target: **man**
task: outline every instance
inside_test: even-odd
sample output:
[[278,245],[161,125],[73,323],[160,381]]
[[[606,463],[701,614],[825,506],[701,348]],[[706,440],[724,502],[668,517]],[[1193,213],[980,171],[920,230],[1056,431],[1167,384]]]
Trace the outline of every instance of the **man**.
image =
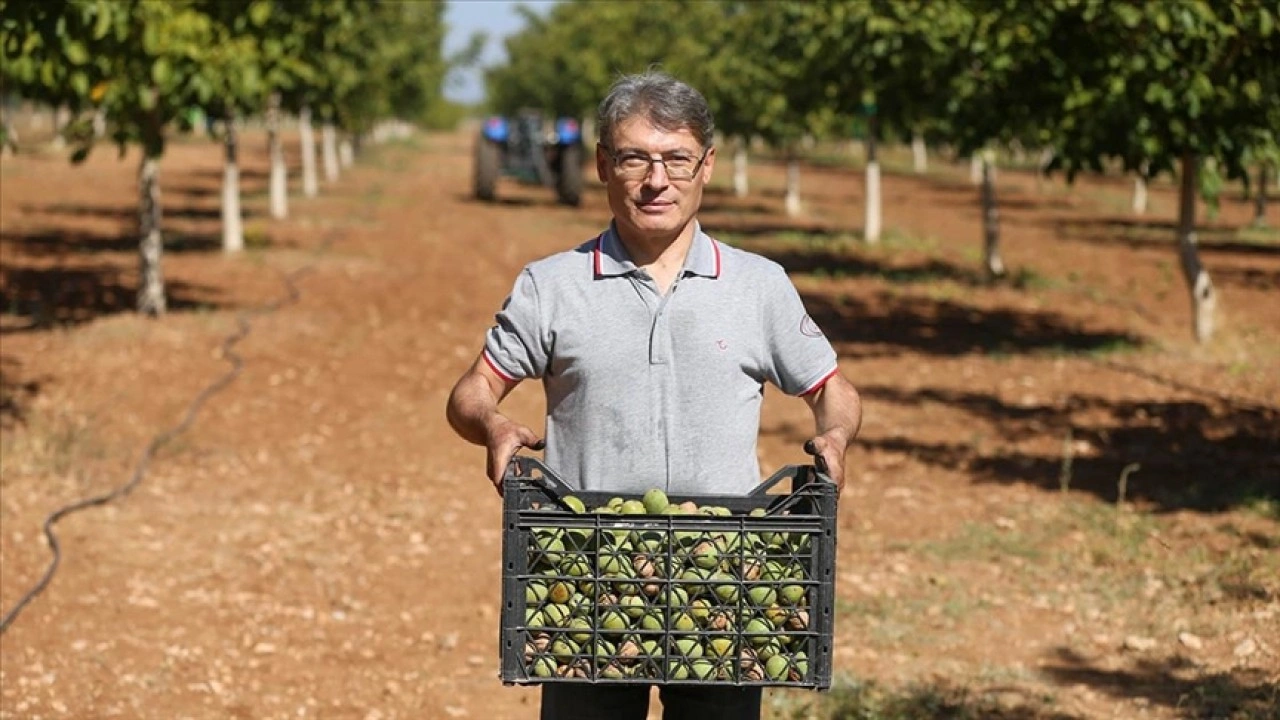
[[[526,265],[487,336],[483,351],[452,391],[447,410],[450,423],[463,438],[487,448],[487,474],[499,491],[507,464],[520,446],[546,450],[545,461],[567,484],[585,489],[637,494],[655,486],[676,494],[746,494],[761,481],[755,446],[765,381],[806,400],[814,415],[818,432],[806,444],[841,488],[844,481],[844,455],[861,424],[861,404],[856,390],[839,372],[834,350],[805,311],[799,295],[781,267],[765,258],[720,244],[702,232],[695,218],[715,164],[712,115],[701,93],[664,73],[649,72],[620,79],[599,107],[596,171],[605,185],[614,222],[602,234],[578,247]],[[543,720],[576,718],[643,719],[647,716],[648,687],[550,683],[542,689]],[[662,688],[664,719],[735,720],[760,717],[760,689],[671,686]],[[499,413],[498,404],[525,378],[541,378],[547,397],[546,438]]]

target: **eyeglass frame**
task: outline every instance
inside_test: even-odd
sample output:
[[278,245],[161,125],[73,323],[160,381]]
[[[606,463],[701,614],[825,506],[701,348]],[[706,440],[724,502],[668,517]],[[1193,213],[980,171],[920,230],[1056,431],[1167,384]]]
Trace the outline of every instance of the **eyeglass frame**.
[[648,163],[643,175],[629,178],[621,172],[619,165],[619,156],[615,150],[603,143],[598,143],[598,147],[603,150],[613,163],[614,172],[620,177],[626,179],[643,181],[649,178],[654,170],[655,164],[662,163],[664,170],[664,174],[671,180],[677,182],[685,182],[693,180],[701,169],[710,153],[714,149],[714,145],[708,145],[703,151],[698,161],[691,170],[688,177],[673,177],[667,164],[668,160],[659,153],[656,157],[637,151],[627,154],[628,158],[632,157],[645,159]]

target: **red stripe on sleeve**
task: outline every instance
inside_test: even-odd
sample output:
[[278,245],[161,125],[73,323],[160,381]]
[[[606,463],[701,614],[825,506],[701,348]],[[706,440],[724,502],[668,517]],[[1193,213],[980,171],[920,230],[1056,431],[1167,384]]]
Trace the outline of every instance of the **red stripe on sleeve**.
[[519,379],[510,376],[501,369],[499,367],[489,354],[487,350],[486,350],[481,354],[486,363],[494,373],[507,382],[516,383],[514,382],[519,382]]
[[799,394],[799,397],[807,396],[821,389],[838,371],[838,367],[833,369],[804,391]]

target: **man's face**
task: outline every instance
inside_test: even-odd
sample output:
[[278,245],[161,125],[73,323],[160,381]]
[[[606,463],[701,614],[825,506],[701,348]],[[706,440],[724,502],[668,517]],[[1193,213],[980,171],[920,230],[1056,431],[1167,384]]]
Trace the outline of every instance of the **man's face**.
[[[695,215],[700,206],[704,186],[710,180],[714,162],[715,149],[704,148],[689,130],[667,131],[656,128],[646,118],[638,117],[626,121],[614,129],[610,150],[613,156],[604,148],[597,147],[597,170],[600,180],[605,183],[610,206],[616,222],[624,235],[660,239],[681,231]],[[626,178],[615,166],[615,158],[635,155],[670,158],[678,162],[692,158],[695,164],[706,151],[706,157],[691,179],[670,178],[664,163],[658,162],[651,163],[641,178]]]

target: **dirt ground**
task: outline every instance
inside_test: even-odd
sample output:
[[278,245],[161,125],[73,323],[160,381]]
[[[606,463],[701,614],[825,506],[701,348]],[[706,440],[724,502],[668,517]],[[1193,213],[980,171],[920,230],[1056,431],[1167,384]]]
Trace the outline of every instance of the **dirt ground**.
[[[65,518],[56,527],[63,558],[51,583],[0,639],[0,718],[535,718],[538,691],[497,681],[501,502],[483,480],[483,452],[450,433],[443,405],[523,263],[592,237],[609,218],[601,190],[593,184],[578,210],[555,205],[551,191],[503,183],[496,205],[471,200],[469,136],[436,134],[373,149],[315,199],[291,198],[290,220],[267,218],[265,140],[246,134],[247,251],[235,258],[219,252],[220,149],[208,140],[175,142],[162,163],[170,315],[159,321],[134,317],[136,157],[101,148],[80,168],[47,151],[0,161],[0,355],[3,473],[0,477],[0,607],[7,611],[39,579],[51,558],[40,525],[57,507],[128,483],[150,443],[205,397],[189,427],[159,447],[131,495]],[[1196,345],[1172,234],[1173,190],[1157,184],[1148,217],[1133,217],[1121,179],[1062,183],[1007,170],[998,179],[1009,281],[991,285],[979,274],[980,209],[964,168],[939,162],[923,177],[895,170],[892,153],[884,183],[886,239],[878,248],[860,245],[861,173],[833,166],[804,170],[802,218],[782,215],[783,169],[758,162],[747,199],[729,193],[727,156],[707,197],[703,225],[720,238],[766,254],[786,266],[864,397],[866,418],[840,508],[836,684],[868,689],[907,717],[1106,718],[1280,718],[1280,235],[1247,228],[1252,209],[1233,192],[1201,230],[1203,258],[1219,292],[1221,327],[1212,345]],[[768,391],[759,454],[766,470],[805,461],[800,447],[812,425],[803,403]],[[770,717],[832,717],[849,695],[768,691]],[[506,401],[512,415],[540,428],[543,397],[528,383]],[[201,391],[238,366],[228,385],[206,397]],[[1270,227],[1280,227],[1280,200],[1272,199]],[[243,322],[248,336],[225,346]]]

